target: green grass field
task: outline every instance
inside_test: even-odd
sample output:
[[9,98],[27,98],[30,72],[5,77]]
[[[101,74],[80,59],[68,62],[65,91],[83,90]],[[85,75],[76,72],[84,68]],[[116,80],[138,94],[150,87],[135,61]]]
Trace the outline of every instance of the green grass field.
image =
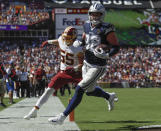
[[[2,110],[7,108],[8,107],[11,106],[12,104],[7,103],[9,102],[9,98],[4,98],[4,103],[7,107],[4,108],[5,107],[0,106],[0,111],[2,111]],[[23,99],[25,98],[21,98],[19,99],[14,99],[15,104],[16,103],[22,100]]]
[[[83,99],[81,103],[75,110],[75,122],[77,123],[81,130],[93,130],[102,131],[106,130],[121,131],[129,130],[129,131],[133,128],[138,127],[140,126],[161,124],[161,88],[138,88],[140,89],[132,88],[117,89],[111,88],[113,89],[105,89],[105,90],[110,92],[115,91],[119,97],[119,101],[115,104],[115,109],[111,112],[110,113],[107,109],[107,105],[105,100],[101,98],[98,98],[84,95]],[[60,97],[61,101],[63,102],[66,108],[68,101],[69,97],[66,91],[66,96]]]

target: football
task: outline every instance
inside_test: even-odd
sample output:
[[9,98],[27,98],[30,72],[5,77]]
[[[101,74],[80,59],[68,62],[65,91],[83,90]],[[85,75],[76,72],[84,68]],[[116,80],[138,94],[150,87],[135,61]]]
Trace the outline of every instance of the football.
[[105,44],[100,44],[96,47],[99,51],[99,49],[104,51],[106,53],[110,51],[110,46],[109,46]]

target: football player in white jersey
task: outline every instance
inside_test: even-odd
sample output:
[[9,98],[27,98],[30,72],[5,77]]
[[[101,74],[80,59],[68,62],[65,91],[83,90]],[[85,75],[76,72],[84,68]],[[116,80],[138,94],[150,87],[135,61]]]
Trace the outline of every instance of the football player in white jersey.
[[[118,53],[120,47],[116,36],[114,27],[112,24],[103,22],[105,14],[105,9],[101,3],[94,3],[89,9],[88,13],[89,17],[89,21],[87,21],[84,25],[84,31],[83,36],[85,51],[84,61],[83,65],[82,70],[83,79],[80,81],[76,87],[76,89],[75,93],[67,107],[63,113],[61,113],[55,117],[52,117],[48,119],[49,122],[53,124],[62,124],[65,119],[70,113],[73,110],[78,106],[82,99],[83,95],[86,91],[87,96],[93,96],[105,98],[108,104],[108,108],[110,112],[114,107],[114,101],[117,101],[118,99],[115,93],[110,93],[106,92],[102,89],[96,85],[97,80],[104,74],[106,70],[107,60],[110,57]],[[97,48],[101,46],[99,45],[103,45],[110,49],[109,50],[108,52],[104,51],[103,48]]]
[[68,27],[67,27],[59,38],[54,40],[49,40],[42,43],[41,47],[43,47],[48,44],[53,44],[58,45],[58,46],[60,49],[61,60],[60,67],[60,71],[53,77],[48,85],[48,87],[43,94],[39,99],[33,108],[24,118],[25,119],[30,120],[28,119],[33,118],[37,117],[37,112],[40,108],[48,99],[51,94],[55,91],[62,87],[63,87],[63,85],[70,83],[75,83],[77,84],[82,78],[81,70],[83,62],[83,58],[84,56],[82,47],[80,43],[81,42],[76,39],[77,37],[77,31],[74,27],[70,26]]

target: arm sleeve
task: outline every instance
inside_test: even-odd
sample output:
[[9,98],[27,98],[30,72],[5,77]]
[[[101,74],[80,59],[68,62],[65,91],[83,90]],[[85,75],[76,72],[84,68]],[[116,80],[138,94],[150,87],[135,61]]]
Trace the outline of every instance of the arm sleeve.
[[110,57],[113,56],[119,52],[120,46],[116,45],[113,45],[111,49],[110,50],[109,55]]
[[116,29],[115,29],[114,25],[110,24],[108,24],[106,30],[105,31],[105,35],[107,35],[112,32],[115,32]]
[[107,36],[106,40],[110,43],[111,47],[109,54],[109,57],[113,56],[118,53],[120,48],[120,43],[119,45],[118,39],[115,33],[115,29],[113,25],[110,24],[108,30],[106,32]]

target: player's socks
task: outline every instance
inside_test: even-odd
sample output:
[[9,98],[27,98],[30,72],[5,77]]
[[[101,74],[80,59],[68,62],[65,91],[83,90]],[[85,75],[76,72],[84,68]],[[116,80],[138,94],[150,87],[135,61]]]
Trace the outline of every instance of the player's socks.
[[37,106],[35,106],[33,107],[37,110],[41,109]]
[[37,107],[39,109],[45,102],[46,104],[46,102],[50,96],[55,90],[52,88],[48,88],[50,87],[46,88],[44,92],[41,97],[40,97],[36,103],[35,108]]
[[67,116],[71,113],[69,112],[73,112],[71,111],[76,108],[79,103],[81,102],[84,92],[84,90],[79,86],[77,86],[75,92],[75,93],[67,107],[64,112],[63,112],[65,116]]
[[92,92],[87,92],[86,95],[91,96],[102,97],[108,100],[110,96],[111,95],[107,92],[106,92],[99,87],[98,86],[94,88],[96,89]]

